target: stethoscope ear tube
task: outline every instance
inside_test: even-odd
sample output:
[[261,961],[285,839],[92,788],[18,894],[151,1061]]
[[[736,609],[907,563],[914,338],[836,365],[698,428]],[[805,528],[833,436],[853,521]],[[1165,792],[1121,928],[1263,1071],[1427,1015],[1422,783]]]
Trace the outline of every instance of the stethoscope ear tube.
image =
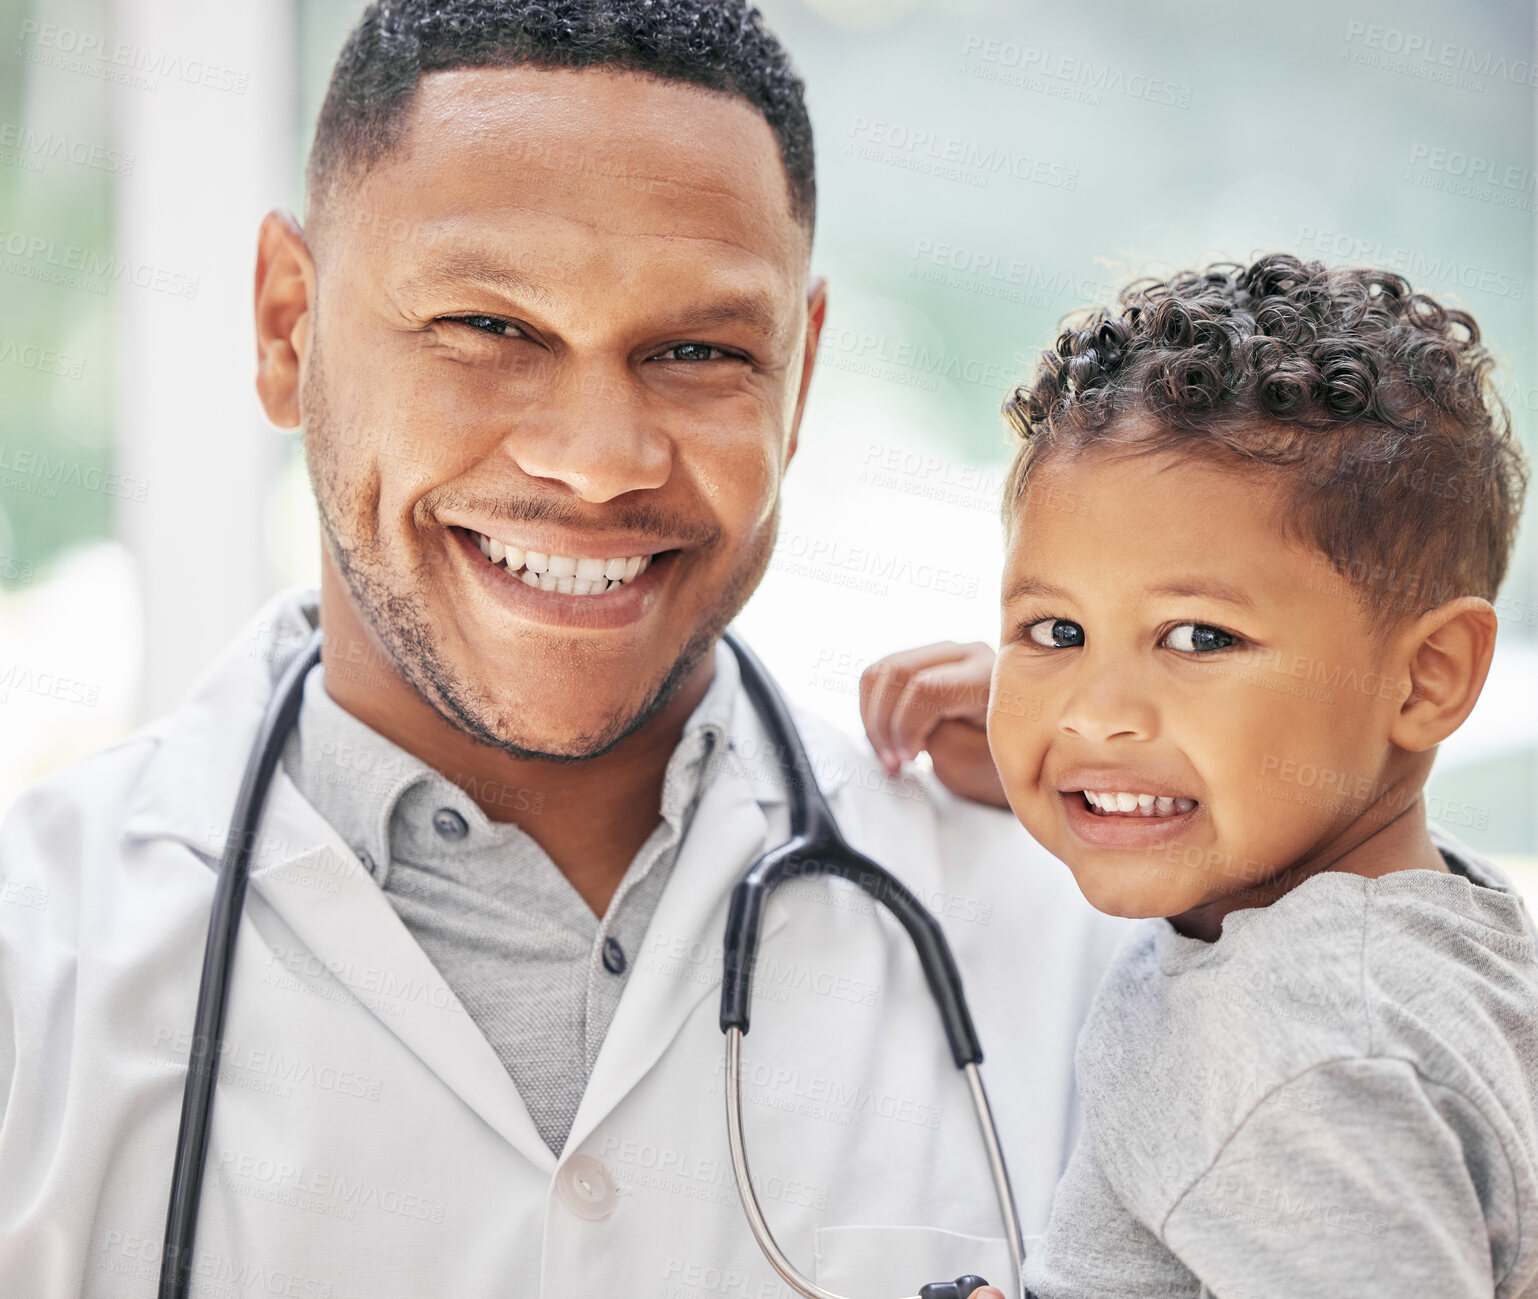
[[735,1027],[745,1034],[749,1031],[753,972],[764,911],[770,894],[785,880],[831,875],[851,881],[883,906],[902,925],[911,940],[940,1016],[954,1063],[958,1069],[982,1063],[983,1051],[963,993],[960,974],[940,926],[928,909],[889,872],[850,847],[835,831],[819,846],[796,839],[764,856],[737,884],[731,898],[723,946],[723,976],[720,1018],[721,1031]]
[[322,633],[317,628],[301,652],[286,667],[265,712],[245,770],[215,886],[189,1058],[167,1216],[159,1285],[160,1299],[183,1299],[189,1293],[190,1271],[203,1173],[206,1161],[211,1109],[220,1056],[229,980],[257,824],[285,736],[293,729],[301,706],[305,678],[320,656]]
[[759,860],[741,879],[732,894],[724,939],[724,962],[720,1025],[723,1032],[735,1026],[745,1034],[749,1029],[752,974],[767,897],[785,880],[834,875],[852,882],[881,904],[902,924],[914,946],[940,1015],[956,1068],[981,1063],[984,1055],[965,1000],[960,975],[938,922],[914,895],[886,870],[848,845],[820,788],[788,708],[757,657],[729,630],[724,637],[736,657],[744,688],[779,752],[779,768],[786,782],[791,839]]
[[[807,1299],[842,1299],[800,1274],[776,1243],[755,1194],[745,1148],[741,1087],[742,1043],[750,1025],[752,982],[766,901],[778,885],[790,879],[833,875],[851,882],[881,904],[902,925],[911,940],[941,1019],[954,1064],[964,1073],[969,1087],[1004,1223],[1017,1290],[1023,1270],[1023,1242],[1019,1219],[996,1127],[979,1069],[984,1054],[964,996],[960,974],[937,919],[898,879],[844,841],[785,704],[758,661],[730,632],[724,637],[738,660],[744,687],[778,750],[789,806],[790,839],[755,862],[732,892],[724,938],[720,1026],[726,1038],[726,1099],[729,1145],[734,1177],[746,1217],[762,1252],[784,1281]],[[923,1287],[919,1299],[964,1299],[986,1282],[971,1275]]]

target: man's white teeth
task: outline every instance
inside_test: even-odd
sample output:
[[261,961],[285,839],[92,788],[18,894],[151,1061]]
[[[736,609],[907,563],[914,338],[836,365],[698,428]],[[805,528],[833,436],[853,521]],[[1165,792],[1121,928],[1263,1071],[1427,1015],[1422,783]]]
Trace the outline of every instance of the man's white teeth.
[[635,579],[650,565],[653,555],[608,558],[570,557],[523,550],[476,532],[477,547],[494,564],[501,565],[531,587],[565,594],[594,595],[607,592]]
[[1196,805],[1195,800],[1182,797],[1168,797],[1113,791],[1098,791],[1082,790],[1083,796],[1090,806],[1103,815],[1137,815],[1147,817],[1162,817],[1180,814],[1192,810]]

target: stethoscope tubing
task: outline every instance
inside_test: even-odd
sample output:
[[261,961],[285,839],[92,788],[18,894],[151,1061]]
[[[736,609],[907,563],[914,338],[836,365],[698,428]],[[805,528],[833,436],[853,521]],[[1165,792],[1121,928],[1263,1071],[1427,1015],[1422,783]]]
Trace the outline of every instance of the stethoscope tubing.
[[[749,1027],[752,979],[764,906],[773,889],[787,878],[829,873],[847,879],[884,904],[911,937],[940,1014],[954,1060],[967,1077],[1009,1240],[1017,1291],[1022,1268],[1022,1240],[1018,1214],[992,1113],[978,1068],[983,1056],[963,995],[960,976],[937,921],[895,877],[848,846],[821,791],[788,710],[761,664],[731,632],[724,635],[742,670],[743,683],[782,754],[780,764],[789,788],[791,840],[759,859],[734,889],[725,944],[721,1021],[726,1037],[728,1131],[734,1176],[749,1225],[766,1258],[787,1283],[810,1299],[844,1299],[801,1276],[776,1244],[753,1189],[744,1145],[740,1085],[742,1039]],[[187,1299],[233,959],[257,830],[284,739],[296,725],[308,673],[320,658],[323,633],[317,628],[281,675],[266,708],[242,780],[214,888],[170,1188],[159,1284],[160,1299]]]
[[231,970],[257,827],[285,737],[293,728],[301,706],[305,677],[320,657],[321,633],[318,628],[281,676],[265,713],[243,777],[214,890],[187,1070],[162,1253],[159,1292],[161,1299],[186,1299],[190,1288],[190,1273],[210,1128],[213,1095],[218,1071]]
[[[750,1027],[752,983],[763,916],[773,890],[788,879],[830,875],[850,881],[879,903],[903,926],[912,942],[939,1014],[955,1065],[966,1076],[1006,1232],[1017,1292],[1023,1271],[1023,1237],[1017,1208],[996,1126],[979,1068],[984,1055],[964,995],[961,977],[938,921],[899,880],[846,842],[812,770],[811,763],[787,707],[761,663],[730,631],[724,634],[738,661],[744,687],[779,753],[780,767],[790,785],[790,840],[760,857],[733,889],[724,942],[720,1026],[726,1038],[726,1096],[730,1154],[739,1197],[753,1233],[765,1257],[787,1285],[808,1299],[846,1299],[803,1276],[777,1245],[754,1192],[745,1150],[740,1085],[742,1042]],[[925,1288],[929,1292],[950,1289],[939,1283]]]

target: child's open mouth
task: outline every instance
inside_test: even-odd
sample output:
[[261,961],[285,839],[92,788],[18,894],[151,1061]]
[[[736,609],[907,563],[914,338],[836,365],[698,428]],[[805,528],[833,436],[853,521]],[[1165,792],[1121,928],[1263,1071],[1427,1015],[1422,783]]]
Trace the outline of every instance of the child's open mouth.
[[1184,797],[1169,797],[1118,791],[1094,791],[1086,789],[1078,791],[1094,814],[1107,817],[1167,817],[1188,812],[1196,807],[1196,800]]
[[1182,834],[1193,818],[1201,815],[1201,802],[1187,796],[1144,789],[1122,790],[1113,788],[1059,788],[1058,793],[1070,828],[1082,841],[1102,847],[1146,848],[1163,843],[1173,834]]

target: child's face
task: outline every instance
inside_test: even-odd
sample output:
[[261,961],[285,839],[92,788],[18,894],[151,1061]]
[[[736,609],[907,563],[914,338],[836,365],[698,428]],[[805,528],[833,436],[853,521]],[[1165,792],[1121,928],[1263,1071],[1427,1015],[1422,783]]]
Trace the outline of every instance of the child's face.
[[[1261,884],[1292,866],[1327,854],[1336,837],[1403,775],[1404,752],[1386,738],[1410,685],[1388,647],[1375,644],[1358,597],[1319,554],[1288,544],[1278,525],[1278,498],[1267,479],[1161,453],[1128,459],[1097,451],[1077,461],[1050,459],[1035,470],[1015,525],[1004,577],[1003,626],[990,703],[988,739],[1012,807],[1033,836],[1070,867],[1089,902],[1112,915],[1173,916]],[[1131,812],[1100,794],[1142,796]]]

